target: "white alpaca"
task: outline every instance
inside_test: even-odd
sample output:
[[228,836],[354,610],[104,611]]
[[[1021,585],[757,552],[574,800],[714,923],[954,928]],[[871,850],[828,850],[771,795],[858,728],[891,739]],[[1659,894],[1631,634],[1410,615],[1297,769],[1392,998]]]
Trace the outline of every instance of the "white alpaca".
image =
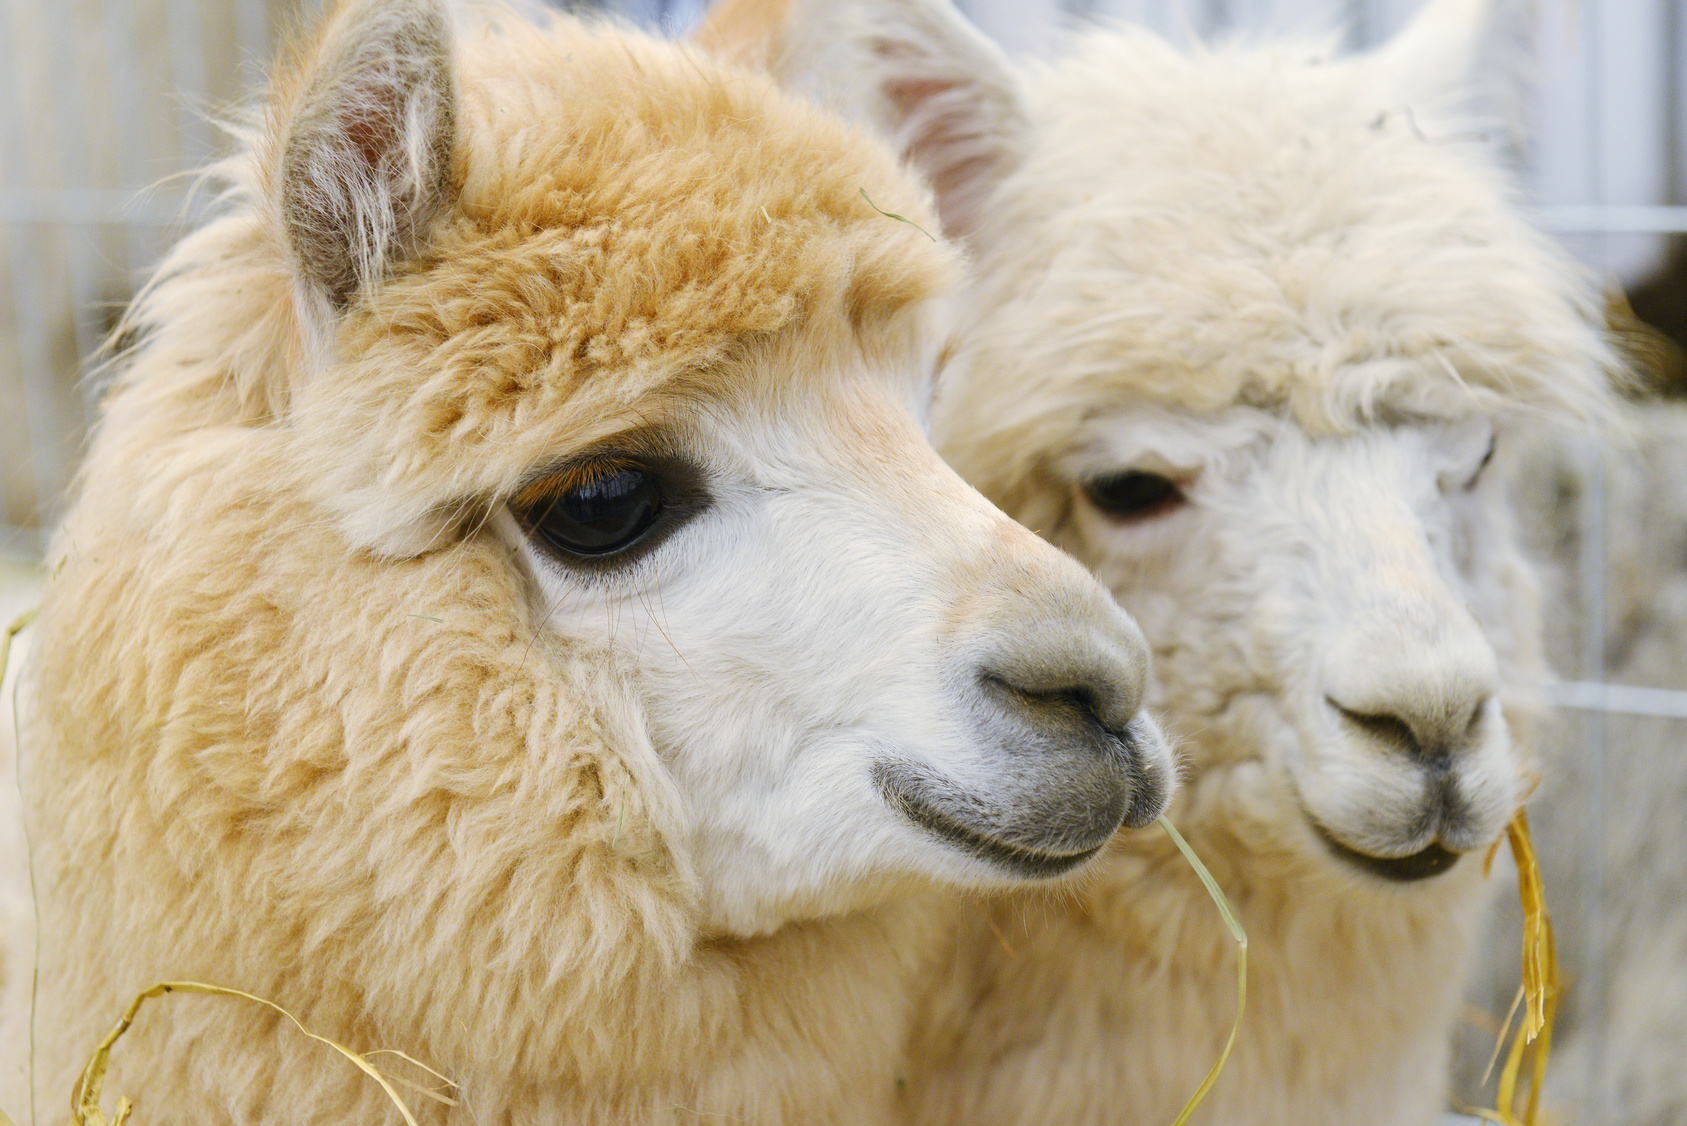
[[[1514,434],[1537,418],[1602,415],[1609,362],[1589,288],[1561,253],[1522,221],[1495,154],[1501,131],[1477,106],[1489,15],[1476,0],[1439,2],[1382,51],[1345,60],[1305,41],[1181,51],[1137,29],[1085,30],[1058,62],[1015,69],[939,0],[744,0],[715,14],[711,38],[894,136],[936,187],[946,228],[966,236],[978,270],[945,357],[934,432],[954,466],[1014,515],[1091,565],[1144,626],[1157,662],[1149,701],[1177,736],[1189,769],[1174,817],[1223,884],[1250,935],[1250,1007],[1235,1056],[1201,1114],[1210,1123],[1428,1123],[1444,1105],[1449,1035],[1490,885],[1481,867],[1530,783],[1528,724],[1542,667],[1534,585],[1504,500]],[[966,930],[957,964],[929,1011],[912,1092],[922,1122],[1169,1122],[1220,1050],[1234,1009],[1233,946],[1195,881],[1164,839],[1123,837],[1074,895],[1010,897]]]
[[[431,0],[344,4],[273,87],[266,119],[231,165],[228,211],[177,247],[132,316],[140,344],[122,365],[54,550],[25,678],[21,754],[43,934],[38,1113],[47,1118],[127,997],[161,978],[205,980],[274,999],[321,1033],[362,1049],[403,1048],[458,1081],[456,1110],[423,1103],[430,1122],[887,1121],[915,991],[937,949],[933,886],[1007,887],[1071,869],[1166,803],[1170,758],[1139,707],[1147,656],[1138,630],[1084,570],[998,512],[941,462],[922,434],[935,302],[954,276],[951,253],[861,198],[931,226],[922,194],[882,151],[827,117],[693,51],[559,17],[538,27],[503,13],[458,36]],[[271,1016],[224,1001],[173,997],[136,1022],[105,1085],[153,1122],[377,1121],[391,1115],[375,1086]]]
[[[1687,1120],[1687,1081],[1680,1064],[1687,1047],[1687,838],[1678,811],[1687,791],[1687,723],[1677,717],[1565,712],[1541,737],[1546,777],[1529,807],[1568,984],[1547,1079],[1547,1106],[1563,1121],[1673,1126]],[[1542,442],[1530,453],[1519,515],[1522,526],[1549,565],[1543,576],[1543,591],[1556,612],[1547,624],[1548,656],[1567,675],[1583,668],[1589,644],[1601,654],[1607,678],[1624,685],[1679,687],[1687,644],[1687,410],[1677,403],[1638,405],[1626,420],[1636,441],[1601,450],[1598,485],[1588,476],[1587,443]],[[1503,1013],[1516,986],[1516,908],[1508,904],[1484,946],[1492,956],[1478,966],[1476,1004]],[[1584,576],[1584,521],[1591,504],[1602,519],[1599,572],[1603,580],[1604,633],[1596,637]],[[1466,1035],[1460,1045],[1460,1071],[1478,1076],[1490,1053],[1484,1036]],[[1603,757],[1589,757],[1587,723],[1603,726]]]

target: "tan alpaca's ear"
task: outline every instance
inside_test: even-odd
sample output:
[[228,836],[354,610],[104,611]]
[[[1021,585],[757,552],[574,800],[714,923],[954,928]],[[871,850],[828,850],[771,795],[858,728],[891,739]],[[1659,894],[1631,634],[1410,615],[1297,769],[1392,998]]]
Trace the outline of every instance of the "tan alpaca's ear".
[[803,94],[888,138],[932,185],[946,233],[963,236],[975,231],[984,218],[985,199],[998,182],[1019,163],[1029,128],[1020,86],[1005,55],[947,0],[720,0],[696,34],[696,43],[734,61],[766,69],[783,87]]
[[432,221],[449,206],[456,123],[456,98],[449,21],[438,0],[356,0],[339,8],[293,75],[281,84],[278,189],[283,230],[303,287],[337,314],[394,264],[418,253]]

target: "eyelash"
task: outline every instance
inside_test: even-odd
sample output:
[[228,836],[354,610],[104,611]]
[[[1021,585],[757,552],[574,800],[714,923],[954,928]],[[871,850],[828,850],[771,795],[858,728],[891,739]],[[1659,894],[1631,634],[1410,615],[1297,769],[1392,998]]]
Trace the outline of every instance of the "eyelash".
[[1474,471],[1467,480],[1463,487],[1466,492],[1473,490],[1492,461],[1497,450],[1497,435],[1491,438],[1483,457]]
[[685,460],[668,457],[643,458],[614,453],[588,457],[541,476],[518,492],[509,502],[509,509],[531,546],[570,571],[618,569],[633,565],[661,545],[675,530],[706,508],[709,500],[699,469]]
[[1116,520],[1129,523],[1147,522],[1182,507],[1188,500],[1183,488],[1170,478],[1140,470],[1127,470],[1090,479],[1081,484],[1081,489],[1091,505]]

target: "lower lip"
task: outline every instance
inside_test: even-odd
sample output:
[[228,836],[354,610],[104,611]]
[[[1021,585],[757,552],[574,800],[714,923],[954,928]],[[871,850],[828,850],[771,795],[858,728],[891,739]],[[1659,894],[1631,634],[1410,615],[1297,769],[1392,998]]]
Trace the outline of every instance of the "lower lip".
[[1314,821],[1313,825],[1326,845],[1334,854],[1350,864],[1368,873],[1389,881],[1403,883],[1420,881],[1440,874],[1450,869],[1459,859],[1462,854],[1454,852],[1435,842],[1416,853],[1401,857],[1380,857],[1354,850],[1338,841],[1326,830]]
[[933,811],[928,811],[925,819],[914,813],[916,821],[977,856],[1014,872],[1022,878],[1045,879],[1061,875],[1077,867],[1099,852],[1105,841],[1091,849],[1071,854],[1050,854],[1038,852],[988,837]]

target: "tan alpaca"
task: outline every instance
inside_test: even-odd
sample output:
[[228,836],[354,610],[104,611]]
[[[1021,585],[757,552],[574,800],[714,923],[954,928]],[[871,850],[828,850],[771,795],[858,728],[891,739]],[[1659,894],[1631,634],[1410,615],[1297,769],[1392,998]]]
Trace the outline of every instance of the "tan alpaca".
[[[714,17],[712,39],[894,137],[936,187],[946,229],[964,235],[978,270],[946,354],[934,431],[951,462],[1012,514],[1091,565],[1141,623],[1157,656],[1149,703],[1178,736],[1188,773],[1173,815],[1223,884],[1249,934],[1249,1012],[1234,1057],[1200,1114],[1213,1124],[1428,1126],[1445,1106],[1448,1042],[1488,894],[1481,863],[1528,786],[1541,641],[1533,581],[1505,497],[1523,432],[1540,423],[1609,413],[1597,301],[1570,261],[1521,219],[1496,156],[1505,131],[1482,104],[1498,40],[1484,2],[1444,0],[1373,55],[1336,58],[1326,43],[1292,41],[1183,51],[1133,28],[1082,30],[1058,60],[1016,68],[941,0],[735,0]],[[1008,896],[988,921],[965,917],[962,950],[926,1018],[922,1068],[909,1080],[919,1122],[1169,1123],[1221,1049],[1234,1010],[1234,946],[1185,865],[1156,834],[1130,834],[1090,872],[1074,896]]]
[[[284,1004],[315,1030],[360,1049],[401,1048],[457,1080],[457,1109],[411,1099],[431,1123],[885,1122],[894,1115],[913,992],[941,951],[941,887],[1012,885],[1070,870],[1165,805],[1171,772],[1165,746],[1138,707],[1146,665],[1141,634],[1083,570],[997,512],[942,464],[921,433],[936,299],[956,273],[951,253],[876,208],[936,223],[890,156],[840,124],[690,50],[560,18],[540,26],[495,13],[456,34],[429,0],[344,5],[281,77],[247,151],[229,162],[227,212],[176,248],[131,316],[139,342],[106,401],[70,514],[57,535],[24,685],[21,755],[43,934],[37,1113],[52,1122],[85,1055],[131,994],[159,979],[188,978],[239,988]],[[106,1091],[135,1099],[135,1123],[388,1122],[377,1086],[270,1014],[217,999],[172,998],[145,1011],[118,1051]]]

